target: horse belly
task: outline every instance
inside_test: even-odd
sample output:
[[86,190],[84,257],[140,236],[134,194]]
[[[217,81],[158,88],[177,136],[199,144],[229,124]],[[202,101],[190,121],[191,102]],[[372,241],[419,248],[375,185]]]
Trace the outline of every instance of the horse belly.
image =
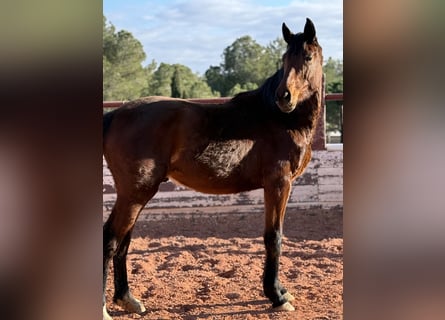
[[255,164],[256,158],[252,150],[254,146],[254,142],[250,140],[244,140],[240,141],[226,141],[210,142],[200,153],[184,155],[180,161],[177,161],[169,175],[173,179],[181,184],[201,192],[218,194],[231,193],[235,193],[259,188],[261,187],[258,170],[258,165]]

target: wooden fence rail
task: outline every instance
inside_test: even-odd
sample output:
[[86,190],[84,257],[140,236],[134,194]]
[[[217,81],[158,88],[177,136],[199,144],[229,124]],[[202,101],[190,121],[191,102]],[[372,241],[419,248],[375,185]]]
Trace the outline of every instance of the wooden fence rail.
[[[215,104],[222,103],[226,102],[232,98],[230,97],[221,97],[219,98],[197,98],[187,99],[190,101],[201,103],[213,103]],[[325,95],[324,100],[327,101],[342,101],[343,99],[343,93],[330,93]],[[123,105],[123,104],[128,101],[103,101],[103,108],[117,108]]]

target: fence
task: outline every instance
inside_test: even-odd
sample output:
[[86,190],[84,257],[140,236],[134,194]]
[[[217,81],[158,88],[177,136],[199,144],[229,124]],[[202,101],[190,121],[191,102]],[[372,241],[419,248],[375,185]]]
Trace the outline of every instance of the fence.
[[[342,147],[337,145],[326,145],[325,120],[325,111],[323,102],[322,116],[320,118],[313,145],[313,154],[312,159],[304,174],[294,182],[288,205],[290,207],[309,207],[330,208],[343,206],[343,154]],[[211,212],[238,213],[258,211],[263,211],[263,193],[261,189],[237,194],[223,195],[211,195],[199,193],[182,186],[179,186],[169,181],[161,184],[158,193],[149,203],[150,215],[142,213],[139,220],[162,218],[166,215],[187,215]],[[104,219],[108,215],[116,198],[113,179],[104,159],[103,162],[103,203]],[[207,103],[223,103],[231,98],[216,98],[214,99],[190,99],[191,101]],[[325,95],[324,101],[343,101],[343,93]],[[116,108],[122,105],[124,101],[107,101],[102,103],[104,108]]]

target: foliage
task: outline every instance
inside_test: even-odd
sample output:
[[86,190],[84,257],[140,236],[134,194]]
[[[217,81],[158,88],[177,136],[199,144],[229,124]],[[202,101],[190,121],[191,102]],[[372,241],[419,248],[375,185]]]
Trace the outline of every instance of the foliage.
[[225,80],[230,88],[233,88],[237,84],[242,85],[246,83],[255,83],[258,87],[261,83],[263,70],[262,69],[264,57],[264,48],[249,36],[245,36],[238,39],[230,46],[225,49],[223,54],[224,60],[222,67],[224,68]]
[[183,82],[181,78],[181,73],[178,66],[175,66],[173,75],[171,83],[171,97],[176,98],[180,98],[184,96],[185,95],[185,91],[183,88]]
[[103,17],[103,100],[126,100],[133,99],[140,96],[141,91],[147,86],[146,71],[142,66],[142,63],[146,57],[141,44],[130,32],[123,30],[116,32],[115,28],[112,24],[108,24],[105,17]]
[[326,82],[326,93],[339,93],[343,92],[343,64],[341,61],[332,59],[330,56],[323,67],[323,70],[325,74]]
[[[326,89],[325,88],[326,93],[343,93],[343,64],[341,61],[335,60],[330,57],[326,62],[323,68],[324,74],[325,72]],[[339,131],[342,133],[343,127],[342,129],[343,114],[342,109],[343,101],[326,101],[326,128],[327,132],[332,132]]]
[[258,86],[258,85],[254,83],[249,82],[242,85],[241,85],[238,83],[233,87],[229,91],[227,96],[234,96],[239,93],[247,91],[254,90],[259,87]]
[[164,63],[161,63],[158,68],[153,74],[148,87],[146,91],[144,91],[144,95],[157,95],[181,98],[208,98],[218,96],[212,92],[211,88],[207,84],[201,77],[193,73],[190,68],[180,64],[176,64],[172,65]]
[[103,20],[103,100],[131,100],[142,96],[159,95],[186,98],[206,98],[219,96],[218,92],[214,93],[207,83],[205,78],[193,73],[188,67],[178,64],[172,65],[161,63],[158,68],[154,60],[144,68],[142,64],[146,57],[146,55],[141,44],[130,32],[123,30],[119,31],[110,23],[108,23],[104,15]]
[[265,47],[259,44],[249,36],[244,36],[234,41],[231,45],[225,48],[222,55],[223,61],[219,66],[212,66],[206,71],[205,75],[208,83],[212,90],[219,92],[223,96],[230,96],[241,91],[250,90],[257,88],[270,76],[278,69],[281,64],[281,57],[284,52],[286,47],[284,41],[280,39],[275,40]]

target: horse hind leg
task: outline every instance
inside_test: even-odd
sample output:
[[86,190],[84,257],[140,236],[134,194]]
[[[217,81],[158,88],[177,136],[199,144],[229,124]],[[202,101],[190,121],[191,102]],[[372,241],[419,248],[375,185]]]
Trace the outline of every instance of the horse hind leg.
[[[109,218],[104,226],[104,255],[103,304],[105,305],[105,292],[108,269],[110,260],[113,259],[114,279],[115,292],[112,300],[127,311],[141,313],[145,311],[145,308],[140,301],[134,298],[130,292],[128,284],[126,265],[126,258],[131,238],[131,232],[138,216],[143,207],[142,204],[135,205],[135,204],[118,196],[116,203]],[[106,314],[106,309],[104,306],[104,319],[112,319]]]
[[116,238],[111,231],[110,224],[110,218],[104,225],[103,230],[103,320],[110,320],[112,319],[108,313],[106,307],[106,286],[109,264],[110,261],[116,252],[118,246],[118,242]]
[[125,236],[117,252],[113,258],[114,275],[114,279],[115,293],[113,299],[114,302],[126,311],[139,314],[145,312],[146,310],[142,302],[135,298],[131,293],[129,289],[128,283],[126,263],[126,258],[131,238],[132,228]]
[[131,198],[118,193],[116,202],[110,215],[103,228],[103,243],[104,249],[103,272],[103,319],[111,319],[107,312],[106,307],[105,289],[110,259],[113,259],[115,293],[112,300],[128,312],[142,313],[146,310],[141,302],[133,297],[129,289],[127,276],[126,259],[131,238],[131,234],[135,223],[141,211],[145,205],[155,194],[162,179],[159,179],[157,183],[152,183],[150,187],[144,187],[129,193]]

